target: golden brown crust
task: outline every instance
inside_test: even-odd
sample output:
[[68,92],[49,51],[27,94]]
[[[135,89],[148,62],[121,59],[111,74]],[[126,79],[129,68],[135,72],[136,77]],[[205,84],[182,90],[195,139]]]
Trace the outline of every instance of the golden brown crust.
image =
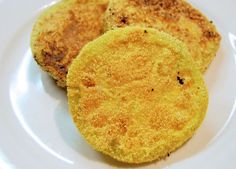
[[72,61],[78,54],[81,49],[85,44],[101,35],[103,32],[103,15],[106,9],[108,1],[102,0],[97,1],[89,0],[64,0],[46,10],[40,17],[35,25],[32,33],[31,44],[32,49],[35,59],[42,69],[46,71],[56,80],[58,85],[62,87],[66,87],[66,76],[68,68]]
[[93,148],[110,156],[120,161],[131,163],[142,163],[160,159],[178,148],[192,136],[203,120],[207,109],[208,101],[208,94],[201,73],[197,70],[185,45],[176,39],[165,33],[159,32],[155,29],[136,27],[127,27],[110,31],[105,34],[94,41],[87,44],[82,50],[80,54],[73,62],[69,69],[67,80],[69,108],[75,123],[84,137]]
[[194,60],[202,73],[206,71],[207,68],[215,56],[220,44],[221,37],[220,36],[212,22],[210,21],[202,14],[185,1],[183,0],[111,0],[105,16],[105,26],[107,30],[112,29],[118,27],[122,27],[130,25],[138,25],[148,27],[152,27],[166,32],[178,38],[187,44],[190,51]]

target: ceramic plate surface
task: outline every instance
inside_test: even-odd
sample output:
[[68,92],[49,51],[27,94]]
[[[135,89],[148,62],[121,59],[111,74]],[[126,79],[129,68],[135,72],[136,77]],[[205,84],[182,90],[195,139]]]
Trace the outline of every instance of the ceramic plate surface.
[[190,3],[203,12],[210,19],[214,21],[223,38],[219,52],[205,75],[205,79],[209,90],[210,99],[208,112],[206,118],[194,137],[180,149],[164,160],[143,165],[128,165],[120,163],[92,150],[89,145],[85,142],[73,124],[68,112],[66,92],[56,86],[53,80],[46,74],[40,70],[33,59],[29,45],[30,35],[33,24],[42,10],[55,3],[54,1],[46,0],[0,0],[0,102],[0,169],[85,169],[102,168],[106,169],[111,168],[153,168],[158,169],[162,168],[175,169],[236,169],[236,163],[236,61],[236,0],[191,0]]

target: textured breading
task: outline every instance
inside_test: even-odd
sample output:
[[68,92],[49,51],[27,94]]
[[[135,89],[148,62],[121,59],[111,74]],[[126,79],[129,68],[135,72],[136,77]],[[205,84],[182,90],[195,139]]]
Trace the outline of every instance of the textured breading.
[[209,21],[206,17],[184,0],[110,0],[109,6],[105,15],[105,26],[107,30],[109,30],[118,27],[122,27],[130,25],[135,25],[156,28],[160,30],[164,31],[176,37],[186,43],[191,54],[195,62],[201,71],[203,73],[204,73],[215,56],[219,48],[221,38],[214,25],[212,21]]
[[69,69],[67,79],[69,108],[74,121],[76,125],[84,137],[91,146],[98,151],[102,152],[120,161],[128,163],[141,163],[156,160],[163,158],[178,148],[190,138],[203,121],[208,105],[208,94],[201,73],[196,67],[186,47],[182,42],[167,34],[150,28],[132,27],[127,27],[109,31],[97,39],[85,45],[78,57],[74,60]]
[[82,47],[88,42],[100,36],[103,32],[103,15],[105,11],[108,4],[108,0],[63,0],[56,4],[45,11],[41,15],[34,26],[31,36],[31,48],[35,59],[42,69],[48,72],[56,81],[58,85],[62,87],[66,87],[66,75],[68,71],[68,67],[71,63],[73,59],[77,56]]

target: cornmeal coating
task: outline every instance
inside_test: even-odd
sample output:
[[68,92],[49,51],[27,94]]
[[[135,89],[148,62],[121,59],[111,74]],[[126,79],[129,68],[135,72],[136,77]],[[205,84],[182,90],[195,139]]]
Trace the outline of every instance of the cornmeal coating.
[[151,27],[168,33],[184,42],[187,46],[192,56],[195,63],[203,74],[207,69],[214,58],[220,46],[221,35],[217,31],[215,26],[213,25],[213,21],[208,20],[202,13],[190,5],[187,1],[183,0],[110,0],[109,6],[107,9],[105,16],[105,26],[106,30],[110,30],[118,27],[133,26],[138,26]]
[[120,161],[128,163],[142,163],[162,159],[183,145],[187,140],[191,138],[202,122],[206,113],[208,105],[208,93],[201,72],[197,69],[187,48],[184,43],[169,35],[151,28],[133,27],[127,27],[109,31],[102,36],[86,45],[70,66],[67,78],[69,108],[75,124],[88,143],[96,150],[112,157]]
[[54,5],[43,12],[39,18],[34,26],[31,36],[31,46],[32,52],[36,61],[44,71],[48,72],[56,81],[57,85],[62,87],[66,87],[66,76],[70,65],[72,61],[79,53],[81,49],[84,45],[90,41],[95,39],[103,33],[103,16],[105,11],[108,4],[108,0],[63,0],[58,3]]

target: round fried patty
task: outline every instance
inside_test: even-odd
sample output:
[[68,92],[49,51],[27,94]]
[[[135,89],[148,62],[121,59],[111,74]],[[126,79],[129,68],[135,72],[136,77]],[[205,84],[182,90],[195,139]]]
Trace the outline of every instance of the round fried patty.
[[108,30],[120,27],[128,26],[133,25],[149,27],[155,28],[166,32],[186,43],[195,63],[198,67],[202,73],[204,73],[214,58],[219,48],[221,38],[214,25],[212,21],[208,20],[204,15],[184,0],[110,0],[109,6],[105,15],[105,21],[106,29]]
[[45,11],[42,14],[38,19],[33,29],[31,37],[31,46],[33,54],[35,59],[42,69],[48,72],[56,81],[58,85],[62,87],[66,87],[66,76],[68,71],[68,67],[71,63],[73,59],[77,56],[82,47],[88,42],[96,38],[102,34],[103,30],[103,15],[106,9],[109,0],[63,0],[56,4]]
[[182,42],[167,34],[150,28],[132,27],[127,27],[109,31],[94,41],[89,43],[84,47],[79,55],[70,66],[67,78],[69,108],[75,123],[81,133],[87,141],[93,148],[110,156],[120,161],[130,163],[141,163],[161,159],[178,148],[189,139],[191,138],[204,119],[208,104],[208,93],[203,80],[201,72],[197,69],[186,47]]

